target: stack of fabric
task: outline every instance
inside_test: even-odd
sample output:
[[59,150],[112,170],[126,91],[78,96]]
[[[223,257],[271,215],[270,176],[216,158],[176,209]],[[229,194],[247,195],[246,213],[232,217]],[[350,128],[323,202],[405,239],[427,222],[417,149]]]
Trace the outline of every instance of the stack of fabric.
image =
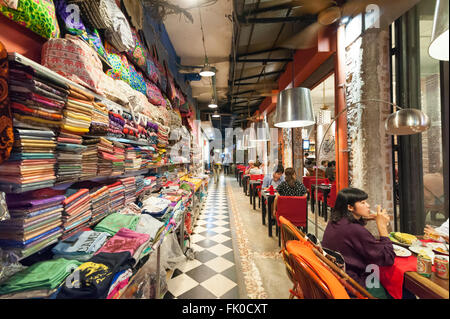
[[82,138],[77,135],[61,132],[60,133],[57,139],[57,164],[56,166],[57,182],[75,181],[82,176],[82,153],[86,148],[86,146],[82,145]]
[[109,206],[110,204],[110,194],[109,189],[106,185],[102,187],[91,190],[91,191],[92,217],[90,222],[90,226],[95,224],[109,214],[110,210]]
[[125,206],[126,206],[130,203],[134,203],[136,199],[136,184],[135,177],[127,177],[129,178],[124,178],[120,179],[121,182],[125,188]]
[[100,138],[91,138],[83,137],[83,144],[87,147],[81,152],[82,158],[82,176],[81,174],[82,179],[89,178],[97,176],[98,166],[98,145],[100,142]]
[[114,213],[109,215],[102,220],[94,229],[95,231],[102,232],[106,232],[111,235],[115,235],[120,229],[125,228],[135,231],[138,223],[139,223],[140,216],[136,215],[126,214]]
[[66,87],[62,87],[55,83],[47,79],[40,78],[31,67],[25,66],[16,62],[11,61],[9,65],[9,95],[11,103],[11,109],[15,120],[35,126],[43,126],[53,128],[59,127],[63,118],[62,114],[62,110],[66,102],[69,93]]
[[144,178],[144,191],[149,191],[151,192],[155,187],[156,189],[157,181],[157,177],[155,176],[149,176]]
[[132,171],[140,170],[141,169],[142,161],[142,157],[140,147],[127,146],[126,150],[125,159],[125,172]]
[[135,177],[136,181],[136,197],[140,196],[144,191],[144,185],[145,187],[144,178],[142,175],[139,175]]
[[71,94],[67,100],[66,105],[63,112],[64,116],[61,127],[64,131],[75,134],[84,134],[88,132],[91,124],[92,119],[93,107],[92,102],[85,100],[76,99]]
[[56,246],[52,248],[52,253],[54,254],[54,258],[59,258],[72,259],[80,261],[85,261],[91,258],[105,243],[110,235],[104,232],[88,231],[80,231],[67,238],[59,242]]
[[15,274],[6,281],[0,285],[0,294],[4,298],[43,298],[51,296],[55,292],[57,287],[70,275],[71,271],[77,268],[81,263],[75,260],[69,260],[61,258],[39,262]]
[[117,212],[124,207],[125,201],[125,191],[124,193],[125,188],[121,182],[120,181],[113,184],[107,186],[109,190],[110,198],[110,212],[115,213],[113,212]]
[[56,163],[54,151],[56,147],[55,135],[53,131],[46,129],[34,130],[36,129],[26,129],[14,128],[14,145],[9,159],[0,165],[0,185],[9,192],[26,191],[46,187],[50,187],[54,185],[55,177],[54,164]]
[[99,159],[98,160],[98,175],[101,176],[110,176],[112,173],[112,160],[114,160],[115,159],[114,154],[114,150],[112,142],[111,142],[106,139],[102,137],[100,137],[100,141],[97,146]]
[[89,221],[91,218],[91,200],[89,190],[84,188],[78,190],[70,189],[66,191],[66,198],[63,203],[64,204],[63,221],[64,234],[62,238],[64,239],[69,237],[87,225],[88,225]]
[[109,122],[108,135],[111,136],[119,137],[120,138],[124,136],[123,131],[125,123],[125,121],[121,115],[113,112],[109,110]]
[[157,216],[163,216],[166,212],[169,207],[172,203],[170,200],[160,197],[149,197],[142,202],[143,206],[142,207],[142,213],[149,214],[156,217]]
[[93,102],[92,122],[89,130],[89,134],[92,135],[106,135],[108,131],[109,125],[109,118],[108,111],[106,105],[99,103]]
[[125,145],[121,143],[114,141],[113,144],[113,152],[112,167],[112,174],[110,174],[114,176],[123,175],[124,173],[125,153]]
[[55,196],[43,199],[35,199],[31,196],[20,194],[8,194],[7,199],[7,205],[11,218],[0,222],[0,246],[3,250],[11,252],[19,258],[24,258],[56,242],[61,235],[62,231],[61,226],[62,222],[61,217],[63,209],[62,203],[65,198],[64,196]]
[[141,153],[141,169],[149,168],[156,163],[154,159],[154,156],[155,152],[153,147],[149,146],[142,146],[140,147]]
[[168,127],[162,126],[164,125],[159,125],[158,128],[157,136],[158,138],[158,142],[157,146],[163,148],[167,146],[168,144],[169,131]]

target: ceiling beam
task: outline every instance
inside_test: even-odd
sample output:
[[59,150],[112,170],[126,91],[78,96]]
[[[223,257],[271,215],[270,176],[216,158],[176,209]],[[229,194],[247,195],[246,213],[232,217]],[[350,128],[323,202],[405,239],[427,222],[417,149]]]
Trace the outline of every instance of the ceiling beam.
[[273,48],[262,50],[261,50],[250,52],[245,53],[237,54],[237,58],[240,58],[245,56],[261,54],[275,51],[284,50],[291,50],[289,49],[279,47],[281,48]]
[[236,62],[246,63],[247,62],[284,62],[288,62],[292,61],[292,58],[262,58],[260,59],[237,59]]
[[[258,78],[262,76],[267,76],[272,75],[279,74],[284,72],[284,70],[277,70],[279,71],[275,71],[264,73],[259,74],[251,76],[241,78],[233,80],[235,81],[233,82],[237,82],[249,79]],[[255,84],[257,83],[253,83],[251,84]],[[244,84],[239,84],[242,85]]]

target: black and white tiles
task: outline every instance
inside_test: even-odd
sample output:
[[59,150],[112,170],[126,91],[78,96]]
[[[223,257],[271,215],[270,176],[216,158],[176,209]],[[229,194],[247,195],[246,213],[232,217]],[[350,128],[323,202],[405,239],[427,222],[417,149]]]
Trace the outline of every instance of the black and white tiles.
[[195,259],[187,262],[177,268],[168,282],[168,291],[165,298],[189,299],[239,299],[239,291],[237,283],[236,268],[233,250],[229,210],[226,189],[223,175],[218,185],[211,179],[204,208],[201,212],[194,227],[193,235],[191,237],[191,247],[195,252]]

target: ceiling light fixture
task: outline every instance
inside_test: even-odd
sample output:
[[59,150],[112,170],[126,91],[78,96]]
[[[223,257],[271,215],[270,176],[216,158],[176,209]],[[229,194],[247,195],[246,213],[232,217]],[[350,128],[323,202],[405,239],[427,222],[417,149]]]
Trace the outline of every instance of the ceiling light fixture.
[[212,116],[214,118],[220,118],[220,114],[217,112],[217,109]]
[[209,108],[214,109],[218,107],[217,103],[213,100],[215,99],[212,99],[208,106]]
[[436,5],[434,16],[432,34],[431,41],[428,52],[431,57],[435,59],[445,61],[449,61],[449,4],[448,0],[437,0]]
[[204,33],[202,20],[200,7],[198,7],[199,11],[200,23],[202,35],[202,41],[204,50],[205,58],[205,62],[204,66],[200,72],[200,76],[205,77],[210,77],[214,76],[216,72],[215,68],[214,68],[209,65],[207,55],[205,42]]

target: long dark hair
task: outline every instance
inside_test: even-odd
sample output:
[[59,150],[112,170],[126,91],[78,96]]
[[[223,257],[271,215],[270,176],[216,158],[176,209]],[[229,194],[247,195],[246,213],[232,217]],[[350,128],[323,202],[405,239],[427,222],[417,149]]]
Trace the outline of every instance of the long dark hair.
[[345,188],[340,191],[337,195],[334,208],[333,208],[331,213],[330,220],[335,223],[339,221],[343,218],[347,218],[350,222],[357,223],[364,225],[366,224],[365,220],[361,218],[359,219],[355,219],[352,213],[348,209],[348,205],[354,206],[356,202],[362,201],[368,199],[368,194],[362,190],[355,188]]
[[295,174],[295,170],[292,168],[286,168],[285,173],[285,179],[288,184],[290,187],[294,187],[296,179],[292,176]]

